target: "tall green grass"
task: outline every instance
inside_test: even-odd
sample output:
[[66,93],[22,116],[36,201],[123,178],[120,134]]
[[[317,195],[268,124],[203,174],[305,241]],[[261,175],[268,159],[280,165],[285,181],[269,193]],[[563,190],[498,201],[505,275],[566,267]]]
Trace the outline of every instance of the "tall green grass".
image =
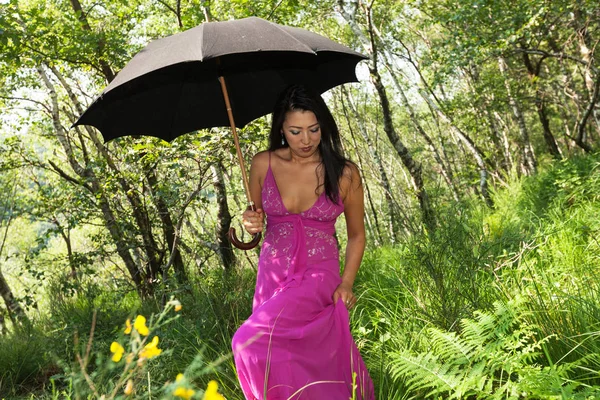
[[[110,369],[100,372],[110,355],[110,344],[123,330],[124,320],[139,314],[148,316],[158,313],[162,307],[159,300],[141,303],[134,295],[104,288],[92,283],[83,284],[69,295],[62,294],[60,281],[49,285],[54,300],[46,315],[34,323],[35,329],[29,334],[18,331],[0,339],[0,398],[12,399],[21,398],[75,398],[77,392],[85,393],[86,384],[80,375],[76,355],[85,353],[94,315],[96,316],[89,372],[95,376],[99,383],[98,391],[111,389],[115,371]],[[213,269],[191,285],[191,289],[175,292],[183,307],[179,318],[154,333],[160,337],[160,347],[168,350],[158,358],[148,363],[149,385],[143,384],[138,388],[142,392],[149,386],[162,385],[195,364],[194,370],[206,369],[203,374],[193,377],[193,384],[203,388],[213,379],[219,383],[220,390],[229,400],[244,399],[239,390],[233,362],[231,358],[231,338],[236,329],[250,313],[255,279],[247,270],[225,275],[221,270]],[[163,294],[158,294],[156,298],[161,299]]]
[[[368,253],[360,275],[361,306],[354,314],[354,333],[364,341],[370,369],[376,380],[381,398],[556,398],[592,398],[600,393],[600,288],[600,156],[588,156],[555,163],[534,177],[525,179],[511,178],[507,186],[494,192],[495,208],[490,210],[471,204],[454,205],[441,214],[439,230],[429,237],[415,237],[394,248],[380,249]],[[474,317],[492,319],[499,306],[519,318],[476,346],[478,351],[471,355],[480,362],[473,364],[448,356],[456,343],[463,339],[465,324],[472,327]],[[491,362],[499,357],[514,363],[515,368],[504,381],[497,375],[508,370],[489,368]],[[487,382],[489,392],[465,391],[474,382]],[[514,338],[523,347],[507,346],[506,337]],[[385,342],[380,341],[383,328],[388,335]],[[442,342],[440,337],[453,339]]]

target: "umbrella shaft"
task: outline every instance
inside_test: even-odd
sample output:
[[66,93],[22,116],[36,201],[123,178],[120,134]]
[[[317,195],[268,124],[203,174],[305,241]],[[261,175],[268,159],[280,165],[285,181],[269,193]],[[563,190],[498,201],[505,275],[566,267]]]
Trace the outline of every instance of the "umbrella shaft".
[[228,115],[231,128],[233,136],[237,154],[241,169],[242,177],[247,199],[249,206],[254,204],[251,197],[249,185],[248,180],[246,173],[245,165],[241,151],[240,145],[230,102],[225,80],[223,76],[219,76],[219,80],[221,85],[222,90]]

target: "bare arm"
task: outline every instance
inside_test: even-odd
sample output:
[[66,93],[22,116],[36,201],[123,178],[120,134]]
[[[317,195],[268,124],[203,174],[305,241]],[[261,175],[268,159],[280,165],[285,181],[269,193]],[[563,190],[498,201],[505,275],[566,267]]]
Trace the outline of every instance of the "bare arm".
[[344,171],[344,175],[340,184],[341,194],[343,195],[344,211],[348,238],[345,256],[345,263],[342,278],[342,282],[335,291],[333,298],[335,303],[340,297],[349,308],[353,306],[356,301],[352,289],[364,252],[366,241],[364,222],[364,200],[363,189],[360,175],[358,169],[353,165],[349,165]]
[[262,152],[254,155],[251,165],[249,182],[251,198],[255,205],[257,211],[246,210],[243,214],[243,223],[245,228],[249,233],[253,234],[258,232],[262,232],[264,223],[264,213],[262,209],[262,187],[268,166],[268,152]]

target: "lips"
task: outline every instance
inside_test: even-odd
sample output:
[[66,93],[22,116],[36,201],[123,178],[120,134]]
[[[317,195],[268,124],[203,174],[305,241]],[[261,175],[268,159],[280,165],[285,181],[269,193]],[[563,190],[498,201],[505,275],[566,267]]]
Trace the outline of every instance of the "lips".
[[302,151],[307,152],[311,150],[312,148],[312,146],[307,146],[309,147],[305,147],[301,148]]

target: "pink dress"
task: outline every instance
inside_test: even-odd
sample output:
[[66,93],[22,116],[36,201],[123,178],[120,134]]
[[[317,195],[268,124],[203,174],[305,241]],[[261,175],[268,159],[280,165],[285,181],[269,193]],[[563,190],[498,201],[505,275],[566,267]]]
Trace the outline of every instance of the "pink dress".
[[348,311],[340,299],[335,305],[331,296],[341,282],[337,242],[334,236],[336,219],[343,211],[343,204],[334,204],[323,193],[309,210],[298,214],[290,213],[284,206],[269,164],[262,190],[263,208],[267,216],[267,228],[260,255],[252,315],[242,324],[233,337],[232,346],[237,372],[244,395],[249,400],[349,400],[352,396],[352,375],[356,372],[357,400],[374,400],[374,391],[372,382],[350,332]]

